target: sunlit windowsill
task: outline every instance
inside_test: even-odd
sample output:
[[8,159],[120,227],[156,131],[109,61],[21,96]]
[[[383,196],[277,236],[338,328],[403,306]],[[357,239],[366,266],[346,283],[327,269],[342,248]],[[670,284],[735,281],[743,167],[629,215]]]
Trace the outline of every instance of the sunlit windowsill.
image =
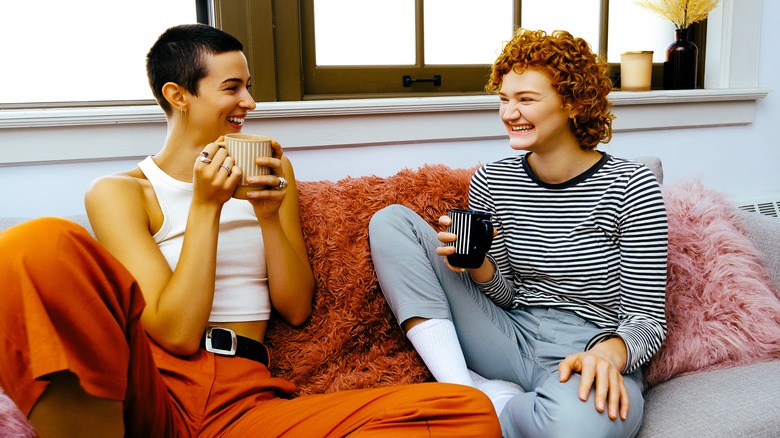
[[[277,138],[287,150],[353,147],[382,147],[403,144],[482,141],[506,138],[506,132],[497,115],[498,105],[497,96],[474,96],[334,100],[291,102],[261,102],[248,117],[243,131],[267,134]],[[125,159],[142,157],[157,150],[165,136],[165,117],[155,104],[138,105],[0,110],[0,166],[23,164]],[[610,95],[616,117],[612,127],[615,133],[625,132],[741,125],[751,124],[755,117],[756,102],[768,95],[768,89],[747,88],[743,89],[692,90],[635,92],[615,92]],[[21,138],[26,147],[15,147]]]
[[[360,99],[315,101],[273,102],[259,102],[255,111],[249,114],[248,119],[268,119],[310,117],[335,117],[342,116],[453,112],[458,111],[490,111],[499,108],[496,96],[460,96],[405,98]],[[770,90],[758,88],[735,89],[657,90],[642,92],[629,92],[615,91],[609,96],[618,115],[629,107],[633,110],[651,109],[655,106],[662,105],[669,111],[676,112],[673,106],[680,106],[683,118],[695,117],[700,123],[695,126],[724,125],[720,117],[710,118],[718,113],[718,107],[725,102],[753,102],[767,96]],[[164,122],[163,113],[157,105],[151,104],[129,105],[106,106],[20,109],[0,110],[0,129],[66,126],[81,126]],[[739,124],[750,123],[752,118],[736,117],[726,124]],[[660,129],[659,123],[648,122],[646,129]],[[679,127],[680,120],[676,120],[669,128]],[[641,129],[644,127],[632,125],[631,129]],[[616,131],[622,127],[617,122]]]

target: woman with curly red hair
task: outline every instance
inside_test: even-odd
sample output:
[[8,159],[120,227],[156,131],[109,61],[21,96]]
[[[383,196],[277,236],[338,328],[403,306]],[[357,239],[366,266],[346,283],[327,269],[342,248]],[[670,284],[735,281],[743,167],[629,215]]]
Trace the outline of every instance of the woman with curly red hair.
[[[382,290],[403,330],[438,381],[476,386],[492,397],[505,436],[627,437],[637,434],[643,416],[642,368],[658,350],[667,332],[664,313],[667,251],[667,219],[659,184],[648,167],[595,150],[599,143],[610,141],[613,117],[607,97],[611,89],[606,63],[592,52],[587,42],[564,31],[548,33],[519,29],[494,63],[486,89],[500,97],[499,115],[507,131],[511,148],[524,153],[481,166],[471,178],[468,208],[490,212],[496,235],[480,267],[468,270],[450,266],[445,257],[456,249],[441,244],[456,241],[458,235],[436,231],[405,206],[390,206],[373,216],[370,226],[372,256]],[[445,215],[439,223],[444,228],[452,221]]]

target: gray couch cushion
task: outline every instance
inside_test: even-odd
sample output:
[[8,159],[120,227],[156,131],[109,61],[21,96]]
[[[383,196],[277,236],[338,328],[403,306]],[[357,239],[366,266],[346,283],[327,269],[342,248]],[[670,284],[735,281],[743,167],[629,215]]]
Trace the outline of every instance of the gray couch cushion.
[[740,211],[740,215],[743,219],[743,224],[748,235],[758,250],[764,256],[763,260],[770,273],[775,286],[775,291],[780,294],[780,218],[765,215],[757,213],[744,212]]
[[[4,217],[0,216],[0,231],[23,222],[30,220],[32,218],[18,217]],[[94,234],[86,214],[76,214],[78,215],[64,216],[63,218],[74,222],[80,225],[88,230],[90,234]]]
[[10,227],[23,222],[29,220],[29,218],[15,217],[4,217],[0,216],[0,231]]
[[675,378],[654,387],[646,393],[645,417],[638,438],[661,437],[665,438],[716,437],[730,438],[741,437],[760,437],[775,438],[780,437],[780,416],[778,410],[780,399],[780,385],[777,380],[780,370],[780,359],[731,368],[701,372]]

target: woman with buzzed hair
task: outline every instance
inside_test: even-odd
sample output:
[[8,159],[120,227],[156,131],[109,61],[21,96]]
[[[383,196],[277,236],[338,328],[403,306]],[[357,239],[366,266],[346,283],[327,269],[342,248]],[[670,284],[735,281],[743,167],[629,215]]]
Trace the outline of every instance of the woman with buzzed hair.
[[269,167],[272,173],[248,179],[256,187],[245,200],[232,197],[242,173],[224,146],[222,135],[240,132],[248,112],[257,106],[249,92],[250,74],[241,43],[226,32],[204,25],[182,25],[164,32],[146,56],[150,85],[167,118],[167,136],[160,152],[141,161],[135,169],[97,179],[86,194],[86,209],[97,241],[79,226],[61,219],[43,218],[0,232],[0,346],[0,385],[30,419],[40,436],[123,437],[341,437],[352,435],[387,437],[499,437],[501,430],[488,398],[475,388],[435,382],[292,398],[294,384],[269,373],[271,356],[263,343],[272,311],[291,325],[304,324],[311,312],[314,284],[301,229],[297,191],[292,164],[277,142],[272,142],[273,157],[256,157],[256,164]]

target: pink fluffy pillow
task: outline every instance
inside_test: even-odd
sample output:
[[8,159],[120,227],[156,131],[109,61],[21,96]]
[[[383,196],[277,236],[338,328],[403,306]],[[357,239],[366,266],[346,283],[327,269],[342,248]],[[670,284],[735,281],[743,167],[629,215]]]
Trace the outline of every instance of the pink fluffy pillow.
[[646,375],[648,386],[652,386],[678,375],[699,371],[780,358],[780,302],[772,289],[771,282],[754,246],[742,231],[738,212],[725,197],[704,187],[698,180],[664,186],[663,191],[669,219],[669,251],[666,314],[668,326],[667,338],[656,356],[651,360]]
[[37,436],[32,427],[22,413],[3,391],[0,387],[0,437],[7,438],[32,438]]

